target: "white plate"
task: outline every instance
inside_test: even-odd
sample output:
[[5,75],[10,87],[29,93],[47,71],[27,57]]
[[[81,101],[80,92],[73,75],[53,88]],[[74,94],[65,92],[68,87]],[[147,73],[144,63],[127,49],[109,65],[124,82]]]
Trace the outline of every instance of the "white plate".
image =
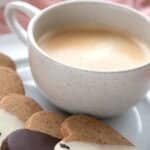
[[[107,119],[106,122],[110,124],[110,125],[121,133],[130,140],[137,146],[138,150],[150,150],[150,140],[149,142],[150,136],[150,99],[146,98],[148,99],[144,99],[138,104],[127,112],[117,117],[111,119]],[[10,56],[14,59],[16,63],[18,68],[18,72],[23,80],[26,92],[27,95],[31,96],[37,100],[45,109],[50,110],[54,110],[58,111],[58,109],[48,102],[48,101],[40,92],[37,88],[36,85],[33,80],[32,77],[28,63],[27,56],[28,56],[27,47],[26,47],[17,39],[15,35],[11,34],[9,34],[0,37],[0,52],[2,52]]]

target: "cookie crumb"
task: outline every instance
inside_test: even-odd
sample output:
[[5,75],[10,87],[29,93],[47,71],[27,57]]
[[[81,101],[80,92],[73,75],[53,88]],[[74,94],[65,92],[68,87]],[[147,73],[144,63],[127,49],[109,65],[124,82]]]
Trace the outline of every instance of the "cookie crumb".
[[61,142],[60,147],[62,148],[66,148],[64,149],[70,150],[70,147],[65,144],[62,144]]

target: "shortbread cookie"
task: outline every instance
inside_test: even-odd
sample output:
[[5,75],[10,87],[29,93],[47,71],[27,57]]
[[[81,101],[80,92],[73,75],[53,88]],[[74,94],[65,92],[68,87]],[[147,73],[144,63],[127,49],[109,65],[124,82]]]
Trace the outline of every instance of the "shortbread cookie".
[[132,145],[128,140],[121,135],[115,130],[108,125],[101,121],[91,116],[85,115],[74,115],[72,116],[67,118],[62,124],[61,128],[61,132],[63,136],[65,141],[80,141],[93,142],[98,144],[102,144],[121,145]]
[[16,70],[16,66],[13,60],[8,56],[4,54],[0,53],[0,66],[11,68],[11,69]]
[[6,136],[17,129],[24,128],[25,121],[34,113],[38,111],[41,111],[42,109],[39,105],[30,98],[22,95],[16,94],[11,94],[9,95],[4,97],[0,102],[0,137],[0,144]]
[[50,135],[58,138],[62,138],[62,137],[60,133],[60,127],[62,122],[66,119],[66,115],[63,114],[58,112],[52,112],[40,111],[42,112],[38,112],[34,114],[30,117],[26,123],[25,128],[32,130],[39,131]]
[[35,102],[36,101],[31,98],[23,95],[17,94],[10,94],[7,96],[3,97],[1,101],[0,102],[0,108],[1,108],[10,113],[16,116],[21,120],[25,122],[30,117],[35,113],[42,110],[41,106]]
[[40,132],[34,131],[23,129],[22,130],[18,130],[14,132],[7,137],[2,144],[1,149],[2,150],[54,150],[54,147],[57,142],[59,142],[59,139],[55,138],[51,136]]
[[1,98],[11,93],[25,94],[24,93],[24,88],[22,82],[20,78],[17,74],[16,72],[11,69],[4,67],[0,67],[0,101],[1,99]]
[[61,128],[61,132],[63,136],[64,137],[62,141],[56,145],[55,150],[87,150],[85,149],[92,150],[98,150],[102,149],[107,150],[111,149],[112,150],[135,150],[135,148],[132,143],[131,143],[125,138],[112,128],[103,122],[91,116],[83,115],[74,115],[70,117],[69,117],[62,123]]

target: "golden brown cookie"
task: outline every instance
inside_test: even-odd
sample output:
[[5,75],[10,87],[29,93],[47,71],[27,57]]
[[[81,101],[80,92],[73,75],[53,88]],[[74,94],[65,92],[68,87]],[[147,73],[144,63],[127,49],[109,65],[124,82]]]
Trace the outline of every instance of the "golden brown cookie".
[[3,97],[1,101],[0,102],[0,109],[2,109],[16,116],[21,120],[25,122],[27,119],[35,113],[42,110],[42,108],[31,98],[23,95],[15,94],[10,94],[7,96]]
[[13,60],[8,56],[4,54],[0,53],[0,66],[11,68],[11,69],[16,70],[16,66]]
[[62,138],[60,131],[60,127],[62,122],[66,119],[66,115],[65,115],[61,113],[56,112],[52,112],[40,111],[42,112],[38,112],[32,115],[28,120],[25,125],[25,128],[32,130],[38,131],[49,134],[50,135],[58,138]]
[[115,130],[108,125],[101,121],[91,116],[85,115],[75,115],[68,117],[62,124],[61,128],[61,132],[64,138],[63,141],[67,141],[65,142],[72,141],[80,141],[94,143],[98,144],[119,145],[132,145],[128,140],[121,135]]
[[1,99],[1,98],[11,93],[25,94],[24,93],[24,88],[21,80],[17,73],[11,69],[10,69],[6,67],[0,67],[0,101]]

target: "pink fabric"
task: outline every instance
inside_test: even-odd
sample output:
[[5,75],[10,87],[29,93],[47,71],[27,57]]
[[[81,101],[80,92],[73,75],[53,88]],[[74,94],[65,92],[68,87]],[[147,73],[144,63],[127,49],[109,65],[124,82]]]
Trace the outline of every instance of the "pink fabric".
[[[127,5],[139,10],[145,14],[150,16],[150,0],[109,0],[111,1]],[[23,0],[34,5],[40,8],[41,9],[49,5],[62,1],[63,0]],[[5,22],[3,11],[3,8],[0,8],[0,34],[6,33],[10,31],[9,30]],[[24,15],[20,14],[18,14],[19,19],[24,26],[26,26],[28,22],[28,20]]]

